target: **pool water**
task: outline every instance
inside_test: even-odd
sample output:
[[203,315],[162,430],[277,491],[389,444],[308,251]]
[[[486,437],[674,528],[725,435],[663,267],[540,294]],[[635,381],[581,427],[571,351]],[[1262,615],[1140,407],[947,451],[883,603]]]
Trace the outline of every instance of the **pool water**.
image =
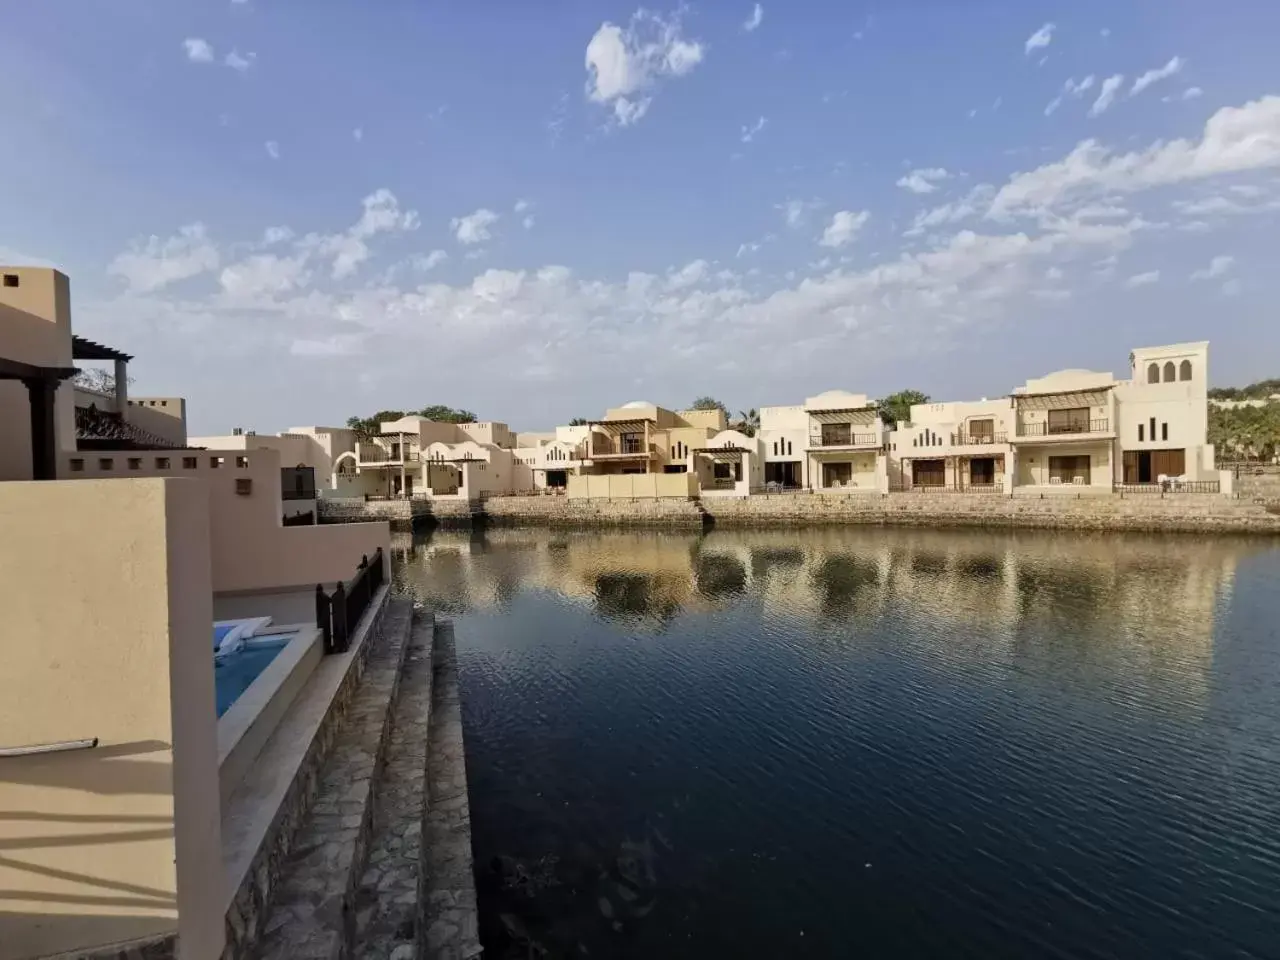
[[275,638],[257,638],[237,652],[215,662],[215,684],[217,716],[221,717],[275,658],[288,642],[288,637]]

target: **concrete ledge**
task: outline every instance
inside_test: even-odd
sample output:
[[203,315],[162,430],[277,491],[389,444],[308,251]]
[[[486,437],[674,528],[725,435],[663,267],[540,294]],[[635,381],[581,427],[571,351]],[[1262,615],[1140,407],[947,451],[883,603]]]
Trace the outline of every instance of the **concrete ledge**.
[[389,585],[382,588],[358,628],[347,653],[324,656],[222,810],[223,890],[227,929],[226,957],[246,956],[261,934],[260,923],[298,829],[314,798],[320,770],[330,751],[355,690],[363,674],[375,637],[379,633],[390,593]]
[[320,629],[310,624],[279,627],[279,633],[296,632],[296,636],[287,644],[218,721],[219,781],[222,808],[226,808],[232,794],[306,682],[324,657]]

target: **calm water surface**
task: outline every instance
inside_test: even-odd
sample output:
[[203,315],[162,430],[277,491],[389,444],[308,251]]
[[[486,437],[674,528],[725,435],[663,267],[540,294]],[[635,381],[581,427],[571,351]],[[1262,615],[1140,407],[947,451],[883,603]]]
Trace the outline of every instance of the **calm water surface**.
[[867,957],[1280,958],[1280,550],[1272,541],[848,530],[692,534],[502,531],[400,542],[398,582],[456,623],[483,934],[489,957]]

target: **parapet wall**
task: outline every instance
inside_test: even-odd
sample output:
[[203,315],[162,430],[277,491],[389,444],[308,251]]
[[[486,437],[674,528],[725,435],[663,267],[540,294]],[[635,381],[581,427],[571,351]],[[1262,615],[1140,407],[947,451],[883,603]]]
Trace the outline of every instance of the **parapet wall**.
[[849,524],[1009,527],[1057,529],[1189,532],[1247,532],[1280,533],[1280,517],[1261,504],[1209,495],[1177,495],[1008,497],[996,495],[936,495],[905,493],[885,495],[758,495],[745,498],[718,497],[701,500],[578,500],[555,497],[494,497],[485,502],[484,511],[490,522],[505,524],[534,523],[574,525],[698,525],[712,523],[723,526]]

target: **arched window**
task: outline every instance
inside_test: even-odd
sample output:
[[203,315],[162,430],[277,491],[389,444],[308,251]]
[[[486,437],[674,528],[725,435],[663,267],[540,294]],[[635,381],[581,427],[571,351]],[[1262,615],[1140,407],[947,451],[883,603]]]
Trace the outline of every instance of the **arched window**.
[[1175,379],[1175,367],[1172,361],[1167,361],[1164,366],[1164,373],[1163,378],[1164,382],[1173,382]]
[[1182,381],[1190,381],[1192,378],[1192,366],[1190,360],[1184,360],[1180,363],[1179,378]]
[[1160,373],[1158,364],[1154,363],[1151,363],[1148,368],[1148,383],[1160,383]]

